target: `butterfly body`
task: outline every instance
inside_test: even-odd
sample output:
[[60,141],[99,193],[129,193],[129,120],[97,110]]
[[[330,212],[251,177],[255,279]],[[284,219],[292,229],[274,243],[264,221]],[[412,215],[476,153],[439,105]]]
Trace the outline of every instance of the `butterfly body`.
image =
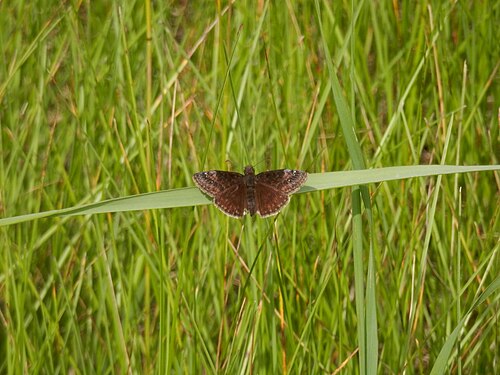
[[257,213],[262,217],[276,215],[289,201],[289,195],[300,189],[307,179],[307,173],[302,171],[285,169],[263,172],[256,175],[253,166],[246,166],[244,175],[240,173],[214,170],[197,173],[193,175],[193,180],[202,192],[214,198],[214,204],[227,215],[238,218],[243,216],[248,212],[252,217]]

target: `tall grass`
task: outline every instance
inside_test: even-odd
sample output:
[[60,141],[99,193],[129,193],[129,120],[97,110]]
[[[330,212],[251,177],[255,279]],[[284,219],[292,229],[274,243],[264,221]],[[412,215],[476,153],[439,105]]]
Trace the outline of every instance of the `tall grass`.
[[[499,6],[494,2],[243,2],[40,2],[0,2],[0,148],[0,210],[3,218],[80,206],[118,197],[192,186],[191,174],[206,169],[242,170],[249,163],[258,169],[298,168],[311,172],[311,187],[335,177],[325,172],[419,164],[499,165],[500,49],[496,34]],[[392,181],[392,177],[366,187],[328,189],[294,196],[285,210],[274,218],[230,219],[211,206],[134,211],[134,200],[117,201],[119,212],[52,217],[0,226],[0,373],[340,373],[492,373],[498,365],[500,187],[498,171]],[[203,202],[190,190],[178,190],[179,202],[193,197],[192,205]],[[152,208],[155,196],[140,196]]]

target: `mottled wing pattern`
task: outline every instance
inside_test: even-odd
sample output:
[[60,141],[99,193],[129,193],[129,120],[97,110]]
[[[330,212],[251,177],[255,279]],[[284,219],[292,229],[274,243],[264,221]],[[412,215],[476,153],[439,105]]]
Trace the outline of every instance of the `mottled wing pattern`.
[[303,171],[297,170],[283,169],[281,170],[275,170],[263,172],[256,175],[256,184],[263,184],[271,186],[278,190],[287,194],[291,194],[299,190],[302,185],[306,182],[307,178],[307,173]]
[[213,171],[200,172],[193,175],[193,180],[200,190],[214,199],[214,204],[222,211],[228,215],[237,218],[241,217],[245,214],[246,204],[246,188],[243,175],[235,172],[220,171],[212,170]]
[[255,186],[255,195],[256,205],[257,211],[261,217],[266,217],[274,215],[278,213],[289,201],[289,197],[287,194],[275,189],[271,186],[263,184],[259,184]]
[[215,206],[228,215],[237,218],[244,216],[247,206],[246,191],[246,187],[244,183],[238,183],[228,188],[221,193],[215,196],[214,201]]
[[243,175],[239,173],[233,172],[222,171],[214,170],[209,171],[201,172],[193,174],[193,180],[200,190],[201,190],[206,194],[212,197],[214,197],[222,192],[235,185],[243,184]]
[[258,174],[255,178],[255,195],[257,206],[257,210],[262,217],[265,217],[277,214],[289,201],[289,195],[298,190],[305,182],[307,178],[307,173],[302,171],[294,170],[285,169],[281,170],[268,171]]

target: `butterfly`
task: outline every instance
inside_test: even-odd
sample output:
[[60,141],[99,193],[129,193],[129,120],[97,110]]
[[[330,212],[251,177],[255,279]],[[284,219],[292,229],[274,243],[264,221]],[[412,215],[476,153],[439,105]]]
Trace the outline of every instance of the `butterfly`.
[[248,212],[252,217],[257,213],[262,217],[268,217],[276,214],[289,202],[291,194],[299,190],[307,179],[307,173],[299,170],[284,169],[267,171],[256,175],[253,166],[247,166],[244,171],[244,175],[239,173],[215,170],[200,172],[193,175],[194,182],[202,192],[213,198],[214,205],[230,217],[241,218]]

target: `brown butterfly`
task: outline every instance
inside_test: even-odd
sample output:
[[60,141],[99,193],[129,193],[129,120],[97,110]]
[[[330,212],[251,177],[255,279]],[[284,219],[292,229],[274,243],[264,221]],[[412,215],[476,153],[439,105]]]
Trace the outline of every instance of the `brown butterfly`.
[[214,170],[197,173],[193,175],[194,182],[202,192],[214,198],[213,202],[221,211],[230,216],[237,218],[243,217],[248,212],[252,216],[258,213],[262,218],[277,214],[289,201],[291,194],[299,190],[307,179],[307,173],[299,170],[282,169],[263,172],[256,175],[253,166],[246,166],[244,174],[233,172]]

